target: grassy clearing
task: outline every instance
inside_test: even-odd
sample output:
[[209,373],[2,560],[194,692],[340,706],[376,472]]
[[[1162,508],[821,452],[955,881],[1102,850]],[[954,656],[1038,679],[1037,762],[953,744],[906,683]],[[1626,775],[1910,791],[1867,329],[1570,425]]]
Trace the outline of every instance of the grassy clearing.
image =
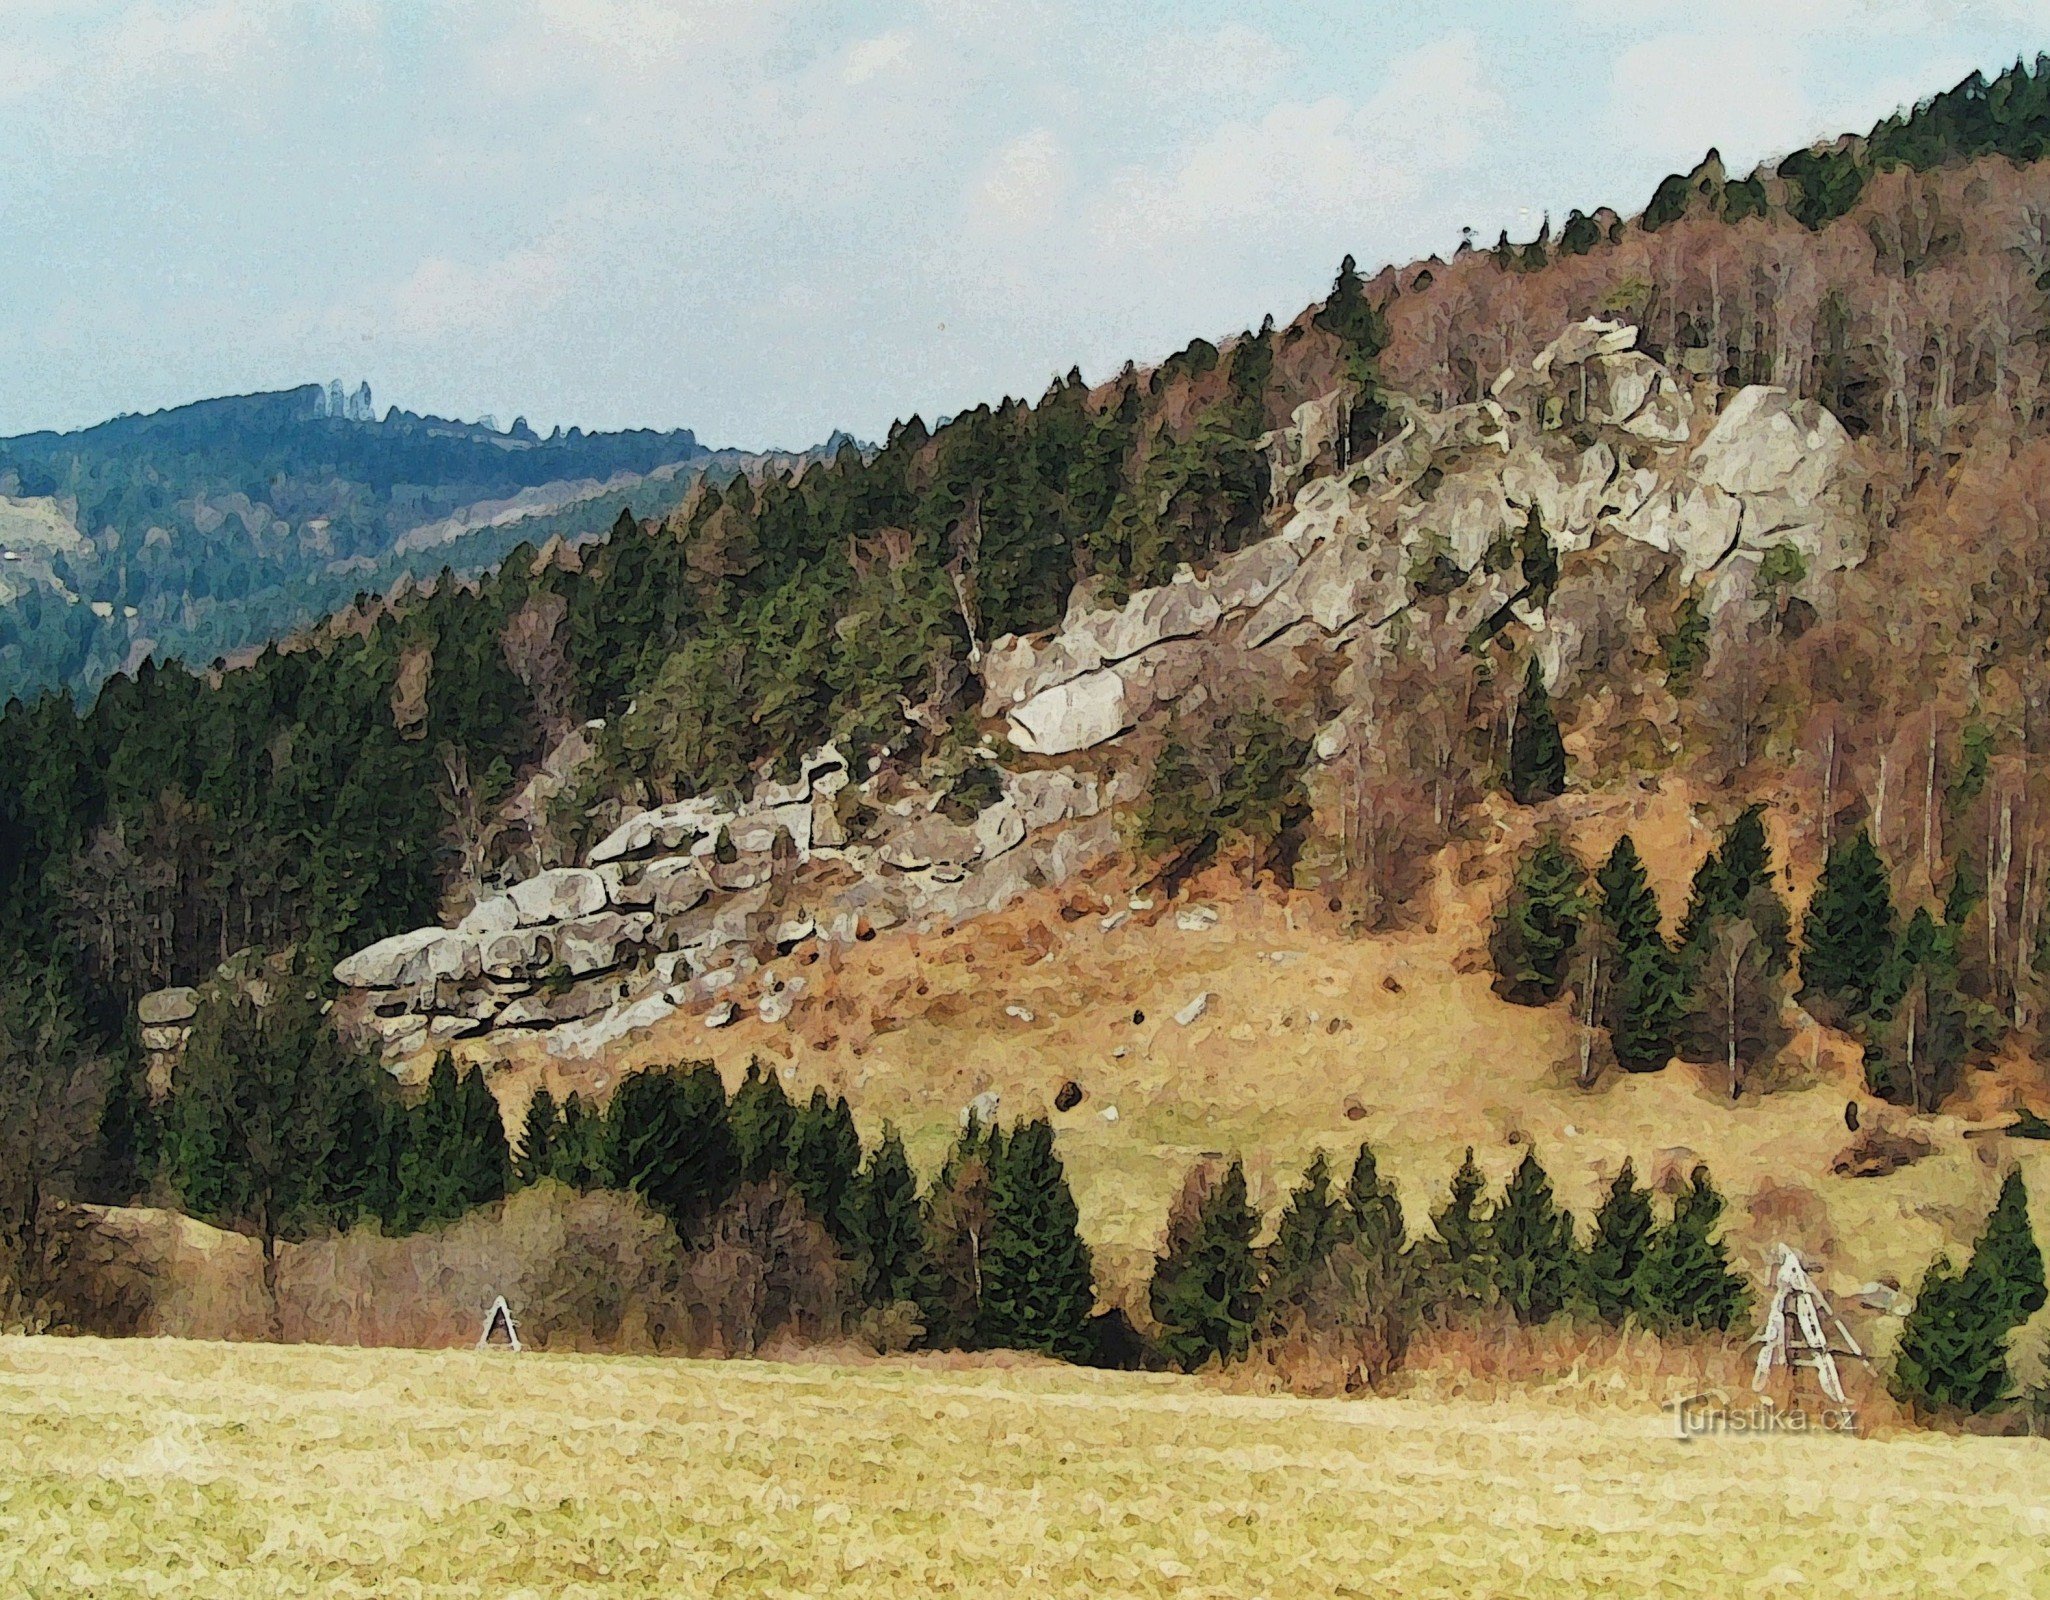
[[2050,1590],[2050,1444],[1932,1436],[1721,1438],[1682,1443],[1652,1406],[1590,1411],[1544,1402],[1308,1401],[1227,1395],[1190,1380],[1045,1369],[946,1371],[910,1364],[846,1367],[16,1338],[0,1341],[0,1431],[16,1445],[0,1472],[0,1593],[28,1596],[543,1596],[850,1595],[1488,1596],[1809,1594],[2011,1596]]

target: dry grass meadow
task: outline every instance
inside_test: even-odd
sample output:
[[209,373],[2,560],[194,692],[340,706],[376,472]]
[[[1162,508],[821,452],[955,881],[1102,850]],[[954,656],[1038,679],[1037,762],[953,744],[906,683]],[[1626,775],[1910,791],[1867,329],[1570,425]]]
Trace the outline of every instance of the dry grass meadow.
[[1040,1595],[1045,1596],[1713,1596],[1812,1595],[2002,1597],[2050,1593],[2050,1443],[1921,1434],[1681,1439],[1654,1404],[1589,1407],[1539,1399],[1314,1401],[1225,1394],[1196,1380],[1031,1367],[960,1371],[900,1362],[860,1367],[17,1337],[0,1343],[0,1592],[10,1596],[563,1597]]

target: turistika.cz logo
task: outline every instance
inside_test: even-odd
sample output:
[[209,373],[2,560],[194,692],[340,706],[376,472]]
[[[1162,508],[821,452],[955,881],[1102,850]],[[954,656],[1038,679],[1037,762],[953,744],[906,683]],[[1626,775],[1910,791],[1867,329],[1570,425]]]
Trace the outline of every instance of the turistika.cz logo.
[[1786,1433],[1856,1433],[1857,1413],[1853,1406],[1829,1406],[1812,1413],[1798,1406],[1783,1411],[1769,1399],[1762,1399],[1747,1407],[1733,1407],[1727,1400],[1712,1394],[1699,1394],[1665,1402],[1662,1408],[1674,1415],[1677,1436],[1683,1439],[1720,1435],[1764,1435]]

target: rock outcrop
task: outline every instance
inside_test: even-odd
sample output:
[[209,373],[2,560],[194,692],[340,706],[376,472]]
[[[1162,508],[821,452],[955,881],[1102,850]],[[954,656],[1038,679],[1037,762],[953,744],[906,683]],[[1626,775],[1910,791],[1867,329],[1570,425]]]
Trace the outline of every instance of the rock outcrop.
[[[1479,623],[1510,607],[1537,632],[1548,679],[1568,670],[1594,619],[1519,592],[1492,555],[1536,517],[1555,555],[1628,546],[1677,559],[1678,577],[1711,616],[1751,600],[1760,563],[1777,546],[1791,547],[1810,587],[1864,558],[1868,536],[1859,453],[1840,423],[1819,405],[1764,386],[1741,389],[1718,415],[1707,412],[1682,380],[1635,347],[1636,329],[1592,320],[1569,329],[1527,365],[1508,369],[1481,402],[1431,414],[1397,399],[1404,421],[1396,437],[1344,472],[1313,478],[1295,495],[1293,513],[1276,535],[1224,558],[1202,578],[1184,569],[1171,583],[1134,594],[1117,609],[1090,609],[1083,589],[1051,638],[998,640],[984,659],[984,715],[1005,718],[1010,741],[1033,755],[1067,755],[1105,745],[1215,671],[1224,653],[1240,668],[1264,654],[1278,660],[1305,646],[1356,653],[1429,591],[1448,595],[1454,621]],[[1273,447],[1307,449],[1330,430],[1306,417]]]
[[[628,1034],[693,1005],[730,1021],[733,996],[760,964],[810,941],[849,942],[897,925],[953,923],[1000,908],[1037,885],[1062,881],[1116,850],[1108,807],[1119,797],[1116,781],[1060,769],[1003,773],[999,798],[969,820],[950,819],[928,793],[884,802],[852,783],[844,760],[830,747],[807,756],[794,783],[762,783],[740,808],[697,798],[629,816],[590,852],[588,864],[544,871],[478,903],[455,927],[421,928],[384,939],[339,961],[334,974],[346,991],[336,1010],[346,1033],[377,1045],[395,1062],[450,1041],[489,1033],[538,1032],[554,1055],[588,1058]],[[848,839],[835,801],[850,788],[876,818],[859,841]],[[803,990],[781,983],[766,986],[756,1005],[765,1020],[783,1021]]]
[[[1468,642],[1520,622],[1549,684],[1603,667],[1617,640],[1642,636],[1644,592],[1669,578],[1710,618],[1761,604],[1760,565],[1774,553],[1774,590],[1817,599],[1831,574],[1863,560],[1868,540],[1861,450],[1825,409],[1772,388],[1741,389],[1717,412],[1680,376],[1637,349],[1635,329],[1590,319],[1498,378],[1482,400],[1435,414],[1391,396],[1397,431],[1363,460],[1346,464],[1347,392],[1325,395],[1264,441],[1292,509],[1274,535],[1110,607],[1084,582],[1051,636],[998,639],[982,657],[983,711],[1028,758],[1087,757],[1081,766],[999,770],[999,797],[973,814],[888,774],[858,781],[837,749],[812,751],[791,782],[761,782],[743,804],[696,797],[627,816],[579,864],[543,871],[477,904],[456,926],[403,932],[339,963],[344,1025],[398,1057],[483,1032],[539,1032],[558,1055],[586,1055],[685,1006],[721,1026],[746,1005],[775,1022],[801,1004],[801,988],[754,969],[808,942],[844,943],[896,925],[965,921],[1116,853],[1112,807],[1139,795],[1148,747],[1124,737],[1172,707],[1240,685],[1285,695],[1307,675],[1357,698],[1401,631],[1397,620],[1430,604],[1429,624]],[[1334,762],[1359,735],[1340,717],[1315,742],[1318,759]]]

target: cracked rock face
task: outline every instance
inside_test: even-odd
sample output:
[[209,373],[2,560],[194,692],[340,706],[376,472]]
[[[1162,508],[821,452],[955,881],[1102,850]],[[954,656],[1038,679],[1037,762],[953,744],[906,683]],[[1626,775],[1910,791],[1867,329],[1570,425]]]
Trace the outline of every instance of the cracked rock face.
[[[1116,739],[1223,661],[1310,646],[1351,653],[1417,602],[1421,583],[1453,574],[1452,611],[1483,618],[1520,598],[1488,564],[1489,553],[1520,534],[1533,509],[1557,554],[1638,546],[1678,558],[1679,576],[1711,614],[1748,598],[1759,558],[1782,543],[1799,552],[1810,585],[1865,558],[1869,531],[1862,509],[1864,477],[1855,443],[1824,408],[1768,386],[1740,389],[1718,416],[1706,412],[1674,374],[1635,347],[1635,329],[1593,320],[1568,329],[1529,364],[1504,371],[1483,402],[1433,414],[1397,397],[1403,428],[1364,461],[1337,475],[1314,478],[1295,495],[1293,514],[1276,535],[1222,559],[1204,578],[1183,571],[1173,583],[1134,594],[1116,610],[1072,609],[1050,638],[999,640],[984,660],[984,715],[1005,717],[1009,739],[1024,752],[1053,756],[1095,749]],[[1561,633],[1537,606],[1525,606],[1524,621],[1552,634],[1546,667],[1554,677],[1564,665]]]
[[[343,1030],[398,1060],[443,1042],[498,1031],[542,1034],[552,1054],[581,1060],[685,1007],[719,1003],[763,963],[813,940],[846,942],[883,927],[959,922],[1000,907],[1035,887],[1069,877],[1118,848],[1107,806],[1129,796],[1095,777],[1058,769],[1003,774],[1000,797],[965,824],[934,810],[938,796],[915,797],[888,810],[871,840],[849,844],[839,832],[833,798],[850,783],[845,761],[828,748],[807,758],[797,783],[760,785],[738,809],[698,798],[628,817],[592,853],[593,866],[549,869],[482,901],[453,928],[422,928],[381,940],[337,964]],[[757,1009],[769,1021],[787,1018],[803,990],[784,985]],[[821,815],[835,818],[832,845],[812,822]],[[171,1001],[151,996],[152,1014],[176,1009]],[[717,859],[722,836],[734,859]]]

